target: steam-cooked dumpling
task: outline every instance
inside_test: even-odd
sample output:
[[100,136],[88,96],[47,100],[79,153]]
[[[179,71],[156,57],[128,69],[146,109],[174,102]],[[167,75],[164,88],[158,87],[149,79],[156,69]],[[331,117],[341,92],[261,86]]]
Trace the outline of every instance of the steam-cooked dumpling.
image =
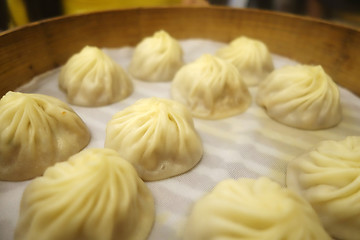
[[358,240],[360,235],[360,140],[360,136],[352,136],[340,141],[322,141],[312,150],[296,158],[289,163],[287,173],[287,186],[301,195],[311,204],[320,217],[325,228],[334,237],[345,240]]
[[185,235],[184,240],[206,240],[229,239],[277,240],[282,239],[301,240],[305,239],[310,240],[329,240],[331,239],[322,226],[316,214],[310,205],[298,195],[287,189],[279,187],[280,185],[266,178],[252,179],[225,180],[221,182],[208,194],[196,202],[192,210],[185,229]]
[[223,60],[208,54],[205,54],[195,61],[184,66],[178,71],[172,83],[171,89],[172,97],[176,100],[187,106],[195,117],[210,119],[217,119],[232,116],[241,113],[247,109],[251,102],[251,97],[241,75],[233,65]]
[[144,38],[136,47],[129,67],[129,71],[131,75],[140,80],[152,82],[169,81],[173,79],[174,75],[183,64],[183,52],[179,43],[166,32],[162,30],[157,32],[152,36]]
[[0,99],[0,180],[17,181],[26,180],[43,174],[46,168],[57,162],[66,160],[70,156],[78,152],[88,144],[90,140],[90,133],[84,122],[80,118],[67,104],[53,97],[39,94],[28,94],[17,92],[9,92]]
[[273,61],[270,53],[266,45],[260,41],[242,36],[235,39],[228,45],[223,48],[219,49],[216,53],[217,56],[232,63],[239,70],[242,75],[245,82],[248,86],[252,86],[256,85],[260,82],[265,79],[268,74],[274,69]]
[[66,92],[68,101],[73,104],[83,106],[90,106],[90,107],[106,105],[119,101],[129,96],[133,91],[133,85],[127,74],[120,65],[119,65],[98,48],[96,47],[86,46],[78,53],[72,56],[62,68],[59,77],[59,85],[62,90]]
[[15,240],[61,240],[75,240],[84,239],[101,240],[105,239],[110,240],[124,239],[131,240],[142,240],[146,239],[152,227],[154,220],[154,202],[151,192],[137,174],[136,170],[115,151],[110,149],[87,149],[71,157],[68,161],[60,163],[46,170],[43,177],[37,178],[28,185],[23,194],[20,209],[20,214],[15,233]]
[[328,128],[335,126],[341,121],[342,116],[339,91],[337,86],[330,77],[326,74],[321,66],[299,65],[294,66],[287,66],[273,71],[259,86],[257,97],[257,103],[265,108],[268,115],[279,122],[292,127],[303,129],[312,130]]
[[203,150],[201,139],[195,130],[191,114],[187,108],[181,104],[171,100],[156,98],[148,98],[139,100],[134,104],[114,115],[107,125],[105,146],[117,150],[123,157],[134,165],[142,179],[150,181],[164,179],[186,172],[195,166],[200,160],[202,156]]

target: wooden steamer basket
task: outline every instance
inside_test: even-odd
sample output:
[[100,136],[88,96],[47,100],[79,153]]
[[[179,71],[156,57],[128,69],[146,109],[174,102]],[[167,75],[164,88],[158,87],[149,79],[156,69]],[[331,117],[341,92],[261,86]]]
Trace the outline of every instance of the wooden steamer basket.
[[92,45],[100,47],[119,47],[137,44],[143,37],[151,35],[159,29],[164,29],[177,39],[196,38],[205,38],[224,42],[228,42],[241,35],[259,39],[266,43],[272,53],[278,54],[298,61],[305,64],[321,64],[327,73],[339,84],[360,96],[360,67],[360,30],[319,20],[287,14],[248,9],[237,9],[221,7],[175,7],[173,8],[143,8],[118,10],[63,17],[32,23],[23,27],[0,33],[0,96],[4,95],[7,91],[12,90],[29,81],[32,77],[62,65],[73,54],[77,52],[86,45]]
[[[86,45],[110,48],[119,48],[125,46],[134,46],[144,38],[161,29],[167,31],[175,38],[180,40],[192,38],[210,39],[222,42],[228,42],[242,35],[261,40],[267,45],[272,53],[292,59],[304,64],[311,64],[322,65],[326,72],[340,85],[360,96],[360,67],[360,30],[320,20],[280,13],[248,9],[237,9],[221,7],[174,7],[172,8],[144,8],[117,10],[63,17],[32,23],[16,29],[0,33],[0,97],[10,90],[14,90],[29,81],[35,76],[63,65],[74,53],[78,52]],[[152,239],[159,239],[154,235]]]

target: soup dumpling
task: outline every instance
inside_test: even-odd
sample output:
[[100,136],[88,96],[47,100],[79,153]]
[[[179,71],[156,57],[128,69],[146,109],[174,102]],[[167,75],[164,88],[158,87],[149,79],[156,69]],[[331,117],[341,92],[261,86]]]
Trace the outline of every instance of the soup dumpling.
[[301,65],[287,66],[273,71],[259,86],[257,96],[257,102],[260,106],[264,107],[266,112],[270,117],[279,122],[292,127],[309,130],[323,129],[333,127],[341,121],[342,115],[339,90],[335,82],[326,73],[321,66]]
[[144,38],[135,48],[129,68],[129,73],[134,77],[140,80],[151,82],[158,82],[171,81],[178,70],[183,64],[183,51],[177,40],[172,37],[165,31],[161,30],[162,31],[155,32],[153,36]]
[[274,66],[273,62],[272,57],[266,45],[261,41],[243,36],[237,38],[230,42],[230,44],[220,49],[216,52],[216,56],[217,56],[233,64],[239,71],[242,75],[245,82],[248,86],[255,86],[266,78],[267,75],[274,70]]
[[211,55],[205,54],[195,61],[184,66],[177,72],[171,86],[171,91],[173,99],[177,100],[187,106],[195,117],[210,119],[216,119],[228,117],[244,112],[249,106],[251,102],[251,97],[247,87],[243,81],[242,76],[232,64]]
[[185,235],[184,240],[205,240],[228,239],[259,239],[276,240],[283,239],[332,240],[323,228],[316,214],[309,203],[293,192],[266,178],[263,177],[258,179],[241,179],[235,180],[231,179],[225,180],[217,184],[213,190],[197,201],[191,210],[189,218],[184,231]]
[[311,150],[294,159],[288,164],[286,182],[288,187],[302,196],[310,203],[320,217],[325,228],[332,236],[339,239],[354,240],[359,239],[360,233],[360,136],[350,136],[342,140],[338,141],[331,140],[323,141],[318,144]]
[[70,157],[68,161],[59,163],[47,169],[43,176],[35,179],[27,186],[22,196],[19,219],[15,231],[15,240],[43,240],[58,239],[75,240],[84,239],[101,240],[105,239],[110,240],[124,239],[131,240],[146,240],[152,228],[154,221],[154,200],[152,194],[145,184],[139,177],[132,165],[120,157],[118,153],[110,149],[87,149]]
[[142,179],[148,181],[160,180],[181,174],[193,168],[200,160],[202,156],[203,150],[202,142],[194,127],[193,120],[189,111],[185,106],[175,101],[171,100],[153,97],[141,99],[136,102],[132,105],[115,114],[107,125],[106,132],[105,147],[114,149],[120,153],[123,157],[134,165]]
[[80,117],[67,104],[56,98],[40,94],[29,94],[17,92],[9,92],[0,99],[0,180],[15,181],[20,181],[30,179],[42,175],[46,168],[58,162],[66,160],[70,156],[78,152],[88,144],[91,138],[89,130]]
[[93,107],[107,105],[124,99],[130,95],[133,91],[133,84],[124,69],[108,56],[99,48],[90,46],[86,46],[78,53],[72,56],[61,69],[59,77],[59,86],[67,94],[67,98],[70,103],[75,105]]

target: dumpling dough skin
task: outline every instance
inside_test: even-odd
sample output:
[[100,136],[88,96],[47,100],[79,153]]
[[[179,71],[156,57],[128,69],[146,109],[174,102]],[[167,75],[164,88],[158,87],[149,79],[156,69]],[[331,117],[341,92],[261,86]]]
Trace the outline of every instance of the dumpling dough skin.
[[207,119],[217,119],[229,117],[244,112],[249,106],[251,102],[251,97],[240,73],[232,64],[206,53],[195,61],[184,66],[176,74],[172,83],[171,90],[173,99],[177,100],[187,106],[195,117]]
[[313,207],[318,214],[325,228],[334,237],[345,240],[358,240],[360,235],[360,136],[350,136],[343,140],[339,141],[333,141],[329,140],[320,142],[315,148],[296,158],[288,164],[287,175],[287,186],[304,197]]
[[91,137],[88,128],[79,116],[65,103],[56,98],[40,94],[29,94],[17,92],[9,92],[0,99],[0,180],[13,181],[20,181],[30,179],[42,175],[46,168],[60,161],[64,161],[70,156],[78,152],[86,146],[89,142]]
[[108,56],[99,48],[90,46],[86,46],[78,53],[73,55],[62,68],[59,77],[59,86],[67,95],[68,102],[75,105],[93,107],[107,105],[124,99],[130,95],[133,91],[133,85],[125,70]]
[[140,80],[151,82],[158,82],[171,81],[178,70],[184,63],[183,60],[183,51],[177,40],[173,38],[165,31],[161,30],[162,31],[155,32],[153,36],[144,38],[135,48],[129,68],[129,73],[134,77]]
[[134,104],[115,114],[111,120],[107,123],[106,134],[105,147],[115,149],[123,157],[134,165],[142,179],[148,181],[160,180],[181,174],[191,169],[201,160],[203,149],[201,140],[195,129],[191,115],[188,109],[183,105],[175,101],[161,98],[147,98],[139,100]]
[[260,106],[264,107],[268,115],[275,120],[286,125],[297,128],[308,130],[315,130],[328,128],[336,126],[342,120],[342,114],[339,91],[337,86],[330,77],[325,72],[321,66],[299,65],[294,66],[286,66],[272,72],[259,86],[257,96],[257,102]]
[[133,240],[145,240],[151,231],[154,220],[154,202],[152,194],[145,184],[138,176],[133,166],[119,156],[113,149],[87,149],[73,156],[67,161],[59,163],[47,169],[43,177],[36,178],[26,187],[21,201],[20,214],[15,233],[15,240],[78,240],[82,239],[103,240],[116,240],[120,239]]
[[233,64],[239,71],[242,75],[245,82],[248,86],[255,86],[266,78],[268,74],[274,70],[273,60],[269,51],[266,45],[262,42],[258,40],[249,38],[244,36],[242,36],[235,39],[228,45],[220,49],[216,52],[216,56],[217,56]]
[[314,211],[309,204],[298,195],[287,189],[279,187],[280,185],[266,178],[263,177],[256,180],[252,179],[225,180],[219,183],[215,187],[211,192],[196,202],[191,212],[184,232],[185,234],[184,240],[231,240],[235,239],[268,240],[277,240],[281,239],[294,240],[332,240],[322,227],[320,222]]

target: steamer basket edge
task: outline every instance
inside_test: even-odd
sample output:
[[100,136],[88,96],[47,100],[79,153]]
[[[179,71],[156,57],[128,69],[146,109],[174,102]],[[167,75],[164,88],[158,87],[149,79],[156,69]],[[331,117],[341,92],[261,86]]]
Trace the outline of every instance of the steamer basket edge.
[[360,47],[360,31],[357,29],[310,18],[281,13],[250,9],[238,9],[223,7],[162,7],[158,8],[140,8],[115,10],[60,17],[28,24],[26,26],[0,33],[0,96],[4,95],[7,91],[12,90],[29,81],[35,76],[64,64],[71,55],[77,52],[85,45],[92,45],[100,47],[118,47],[130,45],[134,46],[143,38],[150,35],[157,30],[164,29],[177,39],[196,38],[204,38],[219,41],[228,42],[237,37],[243,35],[261,40],[266,43],[271,52],[291,58],[305,64],[317,64],[322,65],[327,73],[339,84],[360,96],[360,81],[358,77],[360,73]]

